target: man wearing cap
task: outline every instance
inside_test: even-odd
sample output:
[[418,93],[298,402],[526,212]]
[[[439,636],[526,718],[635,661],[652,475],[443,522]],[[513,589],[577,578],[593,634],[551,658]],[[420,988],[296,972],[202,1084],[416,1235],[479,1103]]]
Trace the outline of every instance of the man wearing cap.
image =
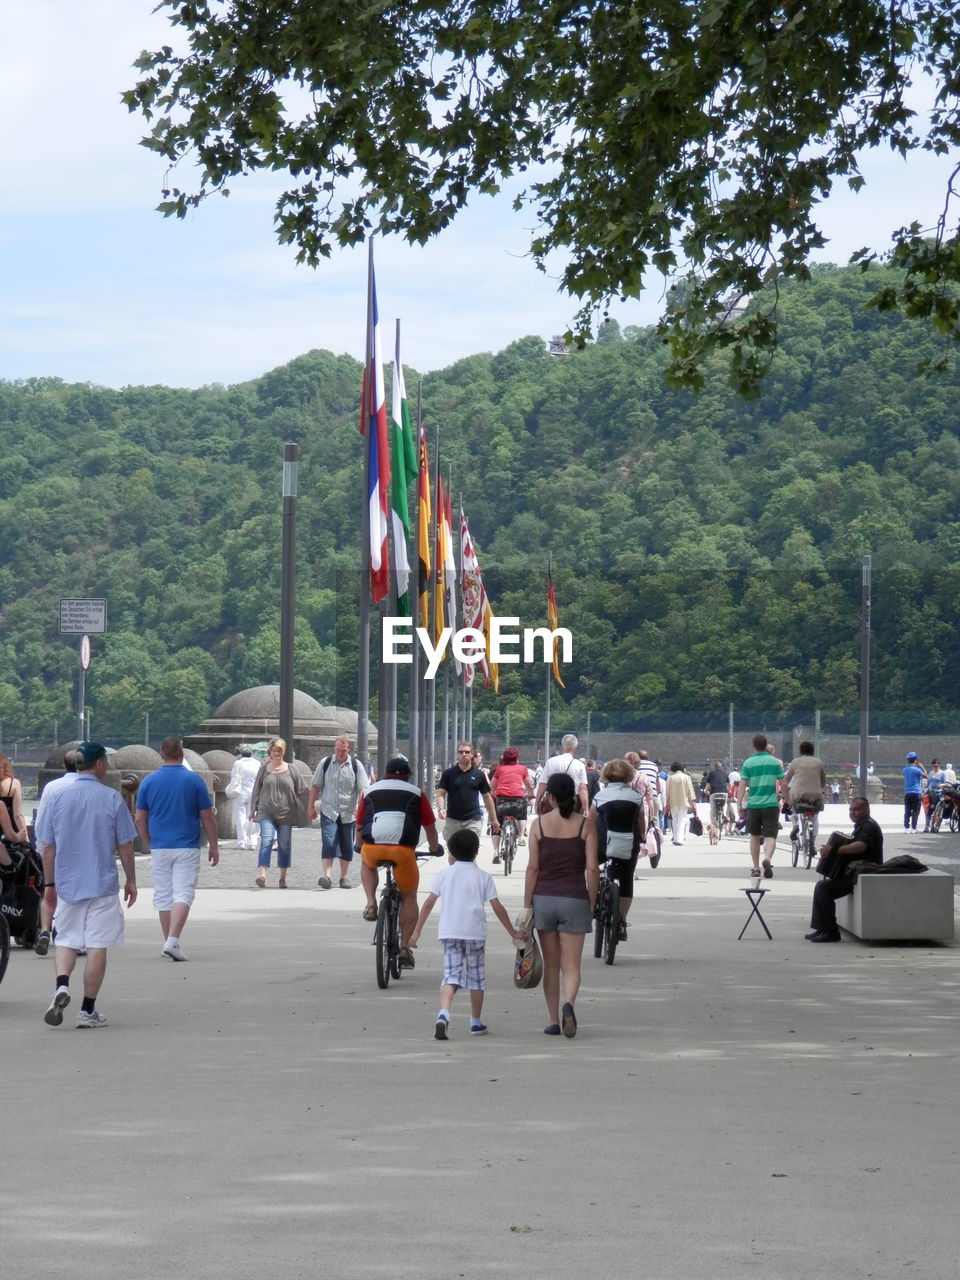
[[164,940],[161,955],[175,961],[187,960],[179,942],[194,899],[199,876],[201,828],[208,838],[208,860],[213,867],[219,863],[217,827],[210,796],[205,783],[197,773],[184,767],[182,740],[172,734],[160,742],[161,767],[144,778],[138,790],[134,819],[137,830],[151,851],[151,877],[154,889],[153,904],[158,913]]
[[411,772],[409,762],[402,756],[391,759],[386,766],[384,777],[368,787],[360,798],[356,818],[360,841],[361,881],[367,900],[363,913],[364,919],[375,921],[377,917],[375,898],[379,879],[378,862],[388,861],[394,864],[394,878],[401,895],[399,922],[401,937],[400,965],[414,969],[414,959],[408,941],[416,926],[418,917],[417,892],[419,877],[415,851],[423,827],[432,854],[442,853],[437,837],[436,819],[429,801],[420,789],[409,781]]
[[133,843],[137,831],[121,794],[106,784],[107,750],[100,742],[84,741],[76,749],[77,782],[55,791],[38,820],[36,833],[42,849],[46,904],[54,911],[56,984],[54,996],[43,1018],[48,1025],[59,1026],[71,998],[69,984],[79,951],[86,951],[83,973],[83,998],[76,1028],[105,1027],[107,1019],[94,1007],[105,975],[107,949],[123,944],[124,918],[118,899],[119,883],[116,861],[118,854],[125,876],[123,899],[128,908],[137,898]]
[[[66,749],[63,756],[64,774],[59,778],[53,779],[45,784],[41,793],[35,817],[35,828],[39,823],[40,817],[57,791],[73,784],[77,778],[77,768],[76,753],[75,749]],[[42,957],[47,955],[51,943],[52,923],[52,911],[45,894],[41,897],[40,908],[40,930],[35,947],[36,954]]]
[[920,812],[923,781],[926,777],[926,771],[918,760],[915,752],[909,751],[906,758],[907,762],[902,771],[904,780],[904,829],[916,831]]

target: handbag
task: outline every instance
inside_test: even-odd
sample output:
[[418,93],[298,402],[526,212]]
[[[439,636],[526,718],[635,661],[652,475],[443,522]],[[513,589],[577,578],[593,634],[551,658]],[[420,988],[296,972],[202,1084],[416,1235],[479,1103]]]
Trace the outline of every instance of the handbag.
[[692,833],[697,836],[702,836],[704,831],[702,821],[696,813],[690,815],[689,824],[689,828]]
[[225,786],[224,793],[227,798],[234,799],[241,795],[242,790],[239,778],[236,773],[232,773]]
[[517,948],[514,964],[514,984],[519,989],[535,989],[541,982],[543,971],[542,955],[532,926],[533,914],[532,908],[527,908],[518,915],[514,923],[515,931],[526,931],[527,938],[523,945]]

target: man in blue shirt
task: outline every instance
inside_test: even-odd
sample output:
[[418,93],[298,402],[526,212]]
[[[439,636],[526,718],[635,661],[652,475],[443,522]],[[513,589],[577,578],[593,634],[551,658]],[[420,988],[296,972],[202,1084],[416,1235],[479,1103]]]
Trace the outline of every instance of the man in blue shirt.
[[108,762],[106,748],[97,742],[83,741],[76,748],[77,782],[56,791],[38,816],[36,833],[43,858],[46,905],[54,912],[56,981],[54,997],[43,1018],[49,1026],[62,1025],[64,1008],[70,1003],[69,983],[79,951],[86,952],[83,975],[83,1000],[76,1027],[98,1028],[106,1025],[106,1018],[94,1007],[105,975],[106,949],[123,944],[124,922],[118,899],[119,883],[116,861],[118,855],[126,878],[122,896],[128,908],[137,900],[133,842],[136,830],[121,793],[104,784]]
[[904,781],[904,829],[916,831],[921,805],[922,785],[927,773],[918,760],[915,752],[911,751],[906,755],[907,764],[902,770]]
[[175,961],[186,960],[179,941],[194,899],[199,874],[201,826],[208,839],[210,864],[215,867],[219,860],[217,827],[211,801],[206,785],[201,778],[184,764],[182,740],[171,734],[160,743],[161,767],[143,779],[137,794],[135,820],[138,832],[151,849],[151,876],[154,888],[153,905],[158,912],[164,939],[161,955]]

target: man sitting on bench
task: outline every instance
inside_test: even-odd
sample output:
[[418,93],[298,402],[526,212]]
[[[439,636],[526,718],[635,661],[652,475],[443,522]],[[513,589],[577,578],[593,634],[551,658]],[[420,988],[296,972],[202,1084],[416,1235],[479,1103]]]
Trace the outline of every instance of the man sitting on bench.
[[[855,825],[851,836],[838,841],[832,838],[819,849],[822,858],[832,853],[841,859],[873,862],[879,864],[883,862],[883,836],[880,826],[870,815],[870,805],[865,797],[855,797],[850,803],[850,815]],[[837,876],[822,877],[814,888],[811,917],[811,932],[805,935],[807,940],[817,943],[840,942],[841,936],[836,917],[836,900],[853,892],[855,879],[850,877],[848,869],[844,867]]]

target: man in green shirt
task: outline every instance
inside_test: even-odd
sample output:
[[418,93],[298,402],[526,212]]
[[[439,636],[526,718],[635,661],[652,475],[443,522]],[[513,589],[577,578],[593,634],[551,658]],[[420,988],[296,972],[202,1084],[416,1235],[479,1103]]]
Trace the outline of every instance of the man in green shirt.
[[761,839],[764,845],[763,878],[773,878],[772,862],[779,828],[779,792],[785,799],[786,793],[782,763],[768,750],[768,742],[764,733],[757,733],[753,739],[754,753],[743,762],[738,790],[738,804],[743,807],[746,795],[746,829],[749,836],[752,863],[751,878],[758,884],[761,875],[760,864]]

